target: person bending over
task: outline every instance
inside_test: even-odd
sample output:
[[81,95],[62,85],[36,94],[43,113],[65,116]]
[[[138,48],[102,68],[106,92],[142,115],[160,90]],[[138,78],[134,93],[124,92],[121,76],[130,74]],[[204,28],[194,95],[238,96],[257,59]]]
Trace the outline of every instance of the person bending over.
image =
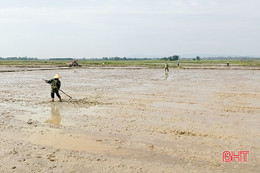
[[54,102],[54,95],[56,94],[60,101],[61,103],[61,100],[62,102],[61,97],[59,93],[60,88],[61,84],[60,80],[58,80],[62,77],[61,76],[57,74],[52,78],[54,79],[46,80],[45,81],[45,82],[51,84],[51,94],[52,102]]

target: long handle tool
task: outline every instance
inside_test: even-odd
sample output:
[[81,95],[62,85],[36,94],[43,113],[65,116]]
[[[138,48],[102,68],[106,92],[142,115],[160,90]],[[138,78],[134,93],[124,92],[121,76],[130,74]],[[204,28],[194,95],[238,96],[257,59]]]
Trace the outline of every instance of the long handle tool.
[[[59,89],[60,91],[71,99],[72,99],[72,97],[65,93],[63,90]],[[42,81],[43,79],[46,83],[46,79],[45,81],[42,77]]]

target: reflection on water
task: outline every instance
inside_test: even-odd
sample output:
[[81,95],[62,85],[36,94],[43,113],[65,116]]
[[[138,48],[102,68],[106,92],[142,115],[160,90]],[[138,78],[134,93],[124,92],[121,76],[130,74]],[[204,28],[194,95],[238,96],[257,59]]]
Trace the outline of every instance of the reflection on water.
[[51,104],[51,119],[49,120],[47,120],[47,122],[57,126],[60,126],[61,119],[60,112],[59,113],[60,108],[56,105]]
[[[112,152],[116,150],[115,146],[106,144],[104,144],[100,141],[98,141],[96,136],[86,136],[82,134],[77,134],[63,133],[63,130],[55,128],[40,128],[34,132],[30,137],[29,139],[32,143],[41,145],[50,146],[59,149],[71,150],[76,151],[84,151],[95,154],[105,154],[111,152],[111,154],[113,154]],[[48,133],[43,133],[46,132]]]
[[165,72],[165,80],[167,80],[169,76],[168,72]]

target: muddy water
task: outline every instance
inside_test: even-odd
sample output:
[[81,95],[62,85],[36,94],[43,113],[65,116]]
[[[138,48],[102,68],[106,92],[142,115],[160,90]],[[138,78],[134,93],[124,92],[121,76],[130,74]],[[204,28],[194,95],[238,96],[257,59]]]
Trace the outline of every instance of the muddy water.
[[[87,170],[98,172],[102,171],[123,172],[186,172],[191,170],[195,172],[222,171],[247,171],[256,172],[260,169],[259,165],[260,157],[260,125],[260,101],[260,72],[256,70],[191,70],[171,69],[167,75],[163,70],[145,69],[56,69],[47,71],[25,71],[0,73],[0,82],[1,131],[2,163],[0,170],[13,169],[8,160],[14,157],[15,171],[27,172],[36,169],[43,172],[53,170],[58,172],[67,171],[83,172]],[[54,103],[50,102],[50,86],[43,82],[41,78],[50,79],[57,73],[61,74],[62,90],[72,96],[72,100],[61,93],[63,102],[59,102],[56,97]],[[248,163],[240,163],[227,164],[222,162],[222,153],[226,150],[250,150]]]
[[[35,133],[30,136],[29,141],[35,144],[45,145],[53,147],[59,149],[73,150],[80,151],[85,151],[89,153],[100,154],[104,154],[113,149],[114,148],[108,145],[102,144],[96,140],[92,139],[95,137],[91,137],[83,135],[78,135],[65,133],[58,129],[55,129],[49,130],[45,132],[46,128],[42,129],[40,127]],[[55,121],[55,125],[57,125],[56,123]]]

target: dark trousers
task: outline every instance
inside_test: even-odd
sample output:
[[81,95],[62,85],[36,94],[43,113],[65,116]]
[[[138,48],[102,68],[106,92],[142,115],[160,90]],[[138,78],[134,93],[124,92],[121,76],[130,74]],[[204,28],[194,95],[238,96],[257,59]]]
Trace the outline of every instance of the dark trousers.
[[51,94],[51,98],[54,98],[54,94],[56,93],[57,97],[60,98],[59,91],[57,91],[52,93]]

